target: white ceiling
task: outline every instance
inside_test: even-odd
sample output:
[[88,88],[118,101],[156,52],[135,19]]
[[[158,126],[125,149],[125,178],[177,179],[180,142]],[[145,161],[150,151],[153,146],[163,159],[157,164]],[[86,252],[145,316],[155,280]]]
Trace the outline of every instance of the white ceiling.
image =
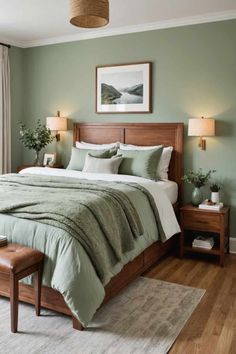
[[216,21],[228,19],[236,18],[236,0],[110,0],[110,24],[102,29],[88,30],[76,28],[69,23],[69,0],[0,0],[0,40],[15,45],[22,47],[27,47],[57,43],[119,34],[136,32],[161,28],[175,27],[184,25]]

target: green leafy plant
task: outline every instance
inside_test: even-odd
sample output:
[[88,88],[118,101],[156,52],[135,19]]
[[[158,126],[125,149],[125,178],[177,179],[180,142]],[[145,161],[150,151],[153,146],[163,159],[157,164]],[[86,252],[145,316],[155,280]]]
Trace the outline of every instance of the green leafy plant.
[[212,192],[219,192],[221,188],[219,184],[215,183],[212,183],[210,186],[211,193]]
[[26,125],[22,123],[20,125],[20,140],[24,146],[25,147],[31,150],[35,150],[38,153],[50,143],[54,140],[54,138],[51,133],[50,129],[49,129],[38,120],[35,129],[32,129],[26,128]]
[[198,171],[195,171],[191,170],[187,172],[188,173],[183,176],[182,180],[187,183],[192,184],[196,187],[199,188],[207,184],[210,179],[212,175],[212,174],[216,172],[216,170],[210,170],[206,173],[205,174],[201,168],[199,168]]

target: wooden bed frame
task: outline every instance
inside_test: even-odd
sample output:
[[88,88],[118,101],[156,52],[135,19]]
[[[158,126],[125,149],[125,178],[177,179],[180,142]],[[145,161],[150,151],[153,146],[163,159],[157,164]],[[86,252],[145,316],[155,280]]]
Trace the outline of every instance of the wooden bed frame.
[[[155,145],[174,146],[169,172],[169,179],[178,183],[179,190],[178,199],[177,203],[173,206],[177,215],[182,201],[182,182],[181,178],[183,174],[183,123],[140,123],[124,123],[107,123],[85,123],[87,124],[74,123],[74,141],[82,141],[99,144],[119,141],[123,143],[130,144],[148,146]],[[105,288],[106,292],[105,302],[114,296],[137,276],[142,274],[146,270],[154,264],[164,255],[172,249],[176,244],[177,237],[173,237],[163,244],[160,240],[156,242],[145,250],[132,261],[125,265],[121,272],[112,279]],[[74,317],[64,301],[63,297],[59,292],[47,287],[42,287],[42,307],[72,316],[73,322],[73,328],[80,330],[83,329],[79,321]],[[29,303],[34,304],[34,294],[32,286],[21,284],[19,291],[19,300]],[[9,297],[9,278],[0,272],[0,296]]]

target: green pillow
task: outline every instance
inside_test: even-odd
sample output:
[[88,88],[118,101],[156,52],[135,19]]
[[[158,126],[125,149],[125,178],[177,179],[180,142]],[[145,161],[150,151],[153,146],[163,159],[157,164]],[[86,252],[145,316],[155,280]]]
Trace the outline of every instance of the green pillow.
[[159,176],[157,176],[157,167],[163,151],[163,146],[150,150],[123,150],[119,149],[117,154],[122,154],[123,160],[120,166],[119,171],[120,174],[133,175],[145,178],[154,180],[158,180]]
[[116,155],[110,158],[101,158],[95,157],[88,153],[85,160],[84,169],[83,167],[83,172],[94,173],[96,173],[117,174],[119,169],[120,163],[121,163],[123,158],[119,156]]
[[71,158],[69,164],[67,168],[69,170],[77,170],[82,171],[84,167],[85,160],[88,153],[95,157],[104,158],[110,158],[113,156],[117,153],[117,149],[115,148],[108,149],[104,150],[81,149],[73,147],[72,149]]

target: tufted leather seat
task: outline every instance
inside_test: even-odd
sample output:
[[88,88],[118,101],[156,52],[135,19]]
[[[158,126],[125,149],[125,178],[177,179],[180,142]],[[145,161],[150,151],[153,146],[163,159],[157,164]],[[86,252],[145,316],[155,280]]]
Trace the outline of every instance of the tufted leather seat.
[[18,312],[19,280],[29,275],[34,273],[35,302],[36,314],[38,316],[40,315],[42,274],[43,268],[43,263],[44,255],[38,250],[16,244],[7,244],[9,245],[0,248],[0,272],[4,273],[9,274],[10,291],[11,311],[11,330],[13,333],[17,332],[18,320]]
[[5,247],[0,247],[0,272],[9,273],[11,271],[14,273],[18,273],[32,266],[33,265],[42,261],[44,256],[40,251],[27,247],[22,246],[17,244],[10,244]]

